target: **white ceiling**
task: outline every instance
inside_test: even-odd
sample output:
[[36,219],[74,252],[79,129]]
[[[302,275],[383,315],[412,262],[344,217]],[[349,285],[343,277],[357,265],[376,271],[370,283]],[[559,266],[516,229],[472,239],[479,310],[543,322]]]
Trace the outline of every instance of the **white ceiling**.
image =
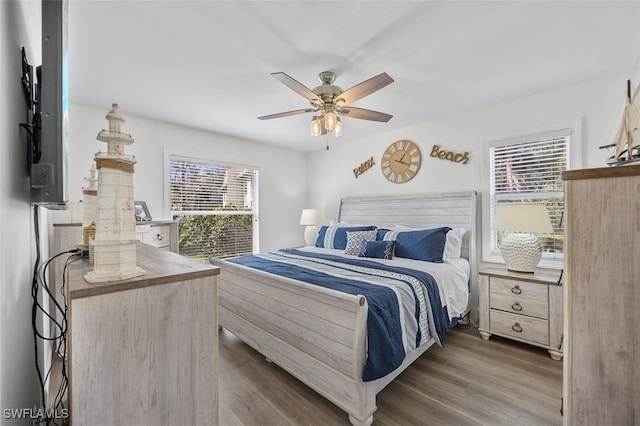
[[310,106],[307,101],[269,75],[281,70],[311,89],[319,84],[317,73],[328,69],[338,74],[335,84],[345,89],[384,71],[396,81],[352,105],[395,115],[387,124],[344,117],[342,143],[437,118],[616,73],[632,76],[640,51],[640,2],[574,1],[447,1],[121,1],[69,0],[70,67],[70,101],[108,110],[112,102],[118,102],[125,115],[134,115],[304,151],[324,149],[325,138],[309,136],[311,114],[261,121],[256,117]]

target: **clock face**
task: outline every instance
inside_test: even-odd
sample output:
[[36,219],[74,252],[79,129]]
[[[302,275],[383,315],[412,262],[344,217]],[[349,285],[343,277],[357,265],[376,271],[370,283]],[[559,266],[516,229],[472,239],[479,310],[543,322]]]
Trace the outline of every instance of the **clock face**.
[[413,142],[406,140],[400,140],[391,144],[385,151],[382,157],[381,166],[384,176],[390,181],[394,183],[403,183],[412,179],[419,170],[421,162],[421,154],[419,149]]

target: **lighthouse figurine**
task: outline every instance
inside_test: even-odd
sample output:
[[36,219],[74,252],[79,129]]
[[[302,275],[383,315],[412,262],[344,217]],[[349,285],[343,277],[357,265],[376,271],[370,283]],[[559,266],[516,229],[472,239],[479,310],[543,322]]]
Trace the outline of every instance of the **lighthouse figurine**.
[[97,170],[94,162],[89,171],[90,174],[88,178],[83,178],[88,182],[87,186],[82,188],[83,194],[83,215],[82,228],[83,238],[82,245],[88,248],[90,241],[94,239],[95,235],[96,211],[97,185],[98,181]]
[[98,176],[98,189],[96,201],[96,226],[95,237],[91,244],[93,259],[93,270],[85,274],[85,281],[92,283],[124,280],[140,276],[146,272],[136,264],[136,228],[133,191],[133,175],[136,162],[134,156],[125,154],[125,145],[131,145],[134,141],[130,134],[121,133],[121,126],[125,120],[119,111],[119,107],[115,102],[106,117],[109,123],[109,129],[100,131],[97,136],[97,140],[108,143],[107,153],[98,152],[95,156],[96,167],[99,171]]

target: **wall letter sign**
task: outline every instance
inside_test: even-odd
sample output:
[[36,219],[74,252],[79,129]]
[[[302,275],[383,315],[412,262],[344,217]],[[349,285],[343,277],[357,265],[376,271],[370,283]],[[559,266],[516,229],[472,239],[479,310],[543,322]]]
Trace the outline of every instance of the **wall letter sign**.
[[375,164],[374,158],[373,155],[370,159],[364,162],[358,167],[353,169],[353,172],[355,176],[357,179],[359,175],[361,175],[368,170]]
[[430,156],[440,159],[447,160],[458,163],[466,164],[469,159],[469,152],[459,153],[455,153],[452,151],[441,150],[439,145],[434,145],[430,154]]

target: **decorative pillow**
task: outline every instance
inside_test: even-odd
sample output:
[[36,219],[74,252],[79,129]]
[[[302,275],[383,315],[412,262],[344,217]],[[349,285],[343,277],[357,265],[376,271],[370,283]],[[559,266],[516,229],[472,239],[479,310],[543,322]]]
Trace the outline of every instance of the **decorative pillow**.
[[377,236],[376,240],[378,241],[382,241],[383,240],[386,233],[390,231],[389,229],[378,228],[377,231]]
[[320,247],[338,249],[345,249],[347,242],[347,232],[356,231],[367,231],[376,230],[375,226],[355,226],[353,227],[329,226],[324,225],[320,228],[316,242],[316,247]]
[[358,255],[362,247],[364,242],[371,241],[375,241],[377,233],[376,230],[371,230],[369,231],[347,231],[346,235],[347,237],[347,241],[345,249],[345,254],[350,255]]
[[433,229],[419,230],[408,230],[390,231],[385,234],[384,241],[396,240],[395,256],[438,263],[443,263],[443,254],[447,232],[452,229],[448,227],[442,227]]
[[446,236],[446,240],[443,252],[443,261],[458,259],[460,259],[461,255],[462,245],[462,239],[466,233],[466,229],[462,228],[453,228],[448,232]]
[[365,241],[363,244],[358,256],[361,257],[378,258],[392,260],[396,242],[394,241]]

